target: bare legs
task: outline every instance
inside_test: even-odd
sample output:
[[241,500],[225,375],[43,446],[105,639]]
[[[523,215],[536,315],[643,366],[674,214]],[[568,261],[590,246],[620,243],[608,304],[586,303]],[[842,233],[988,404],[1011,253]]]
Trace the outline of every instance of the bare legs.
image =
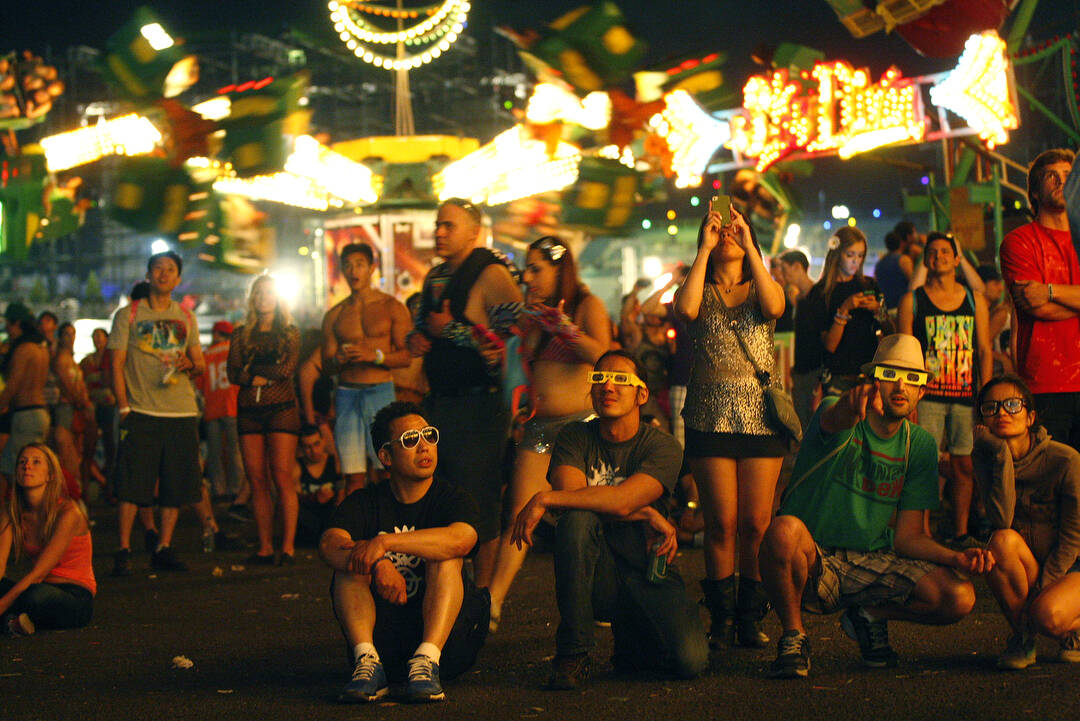
[[1040,591],[1033,599],[1028,598],[1039,576],[1039,565],[1023,538],[1011,528],[995,531],[989,546],[997,563],[986,579],[1014,633],[1021,633],[1027,628],[1057,639],[1080,628],[1080,574],[1070,573],[1056,580]]
[[736,549],[738,545],[738,570],[744,578],[758,580],[761,576],[758,566],[758,552],[771,516],[776,484],[783,458],[750,458],[737,460],[724,458],[694,458],[691,462],[705,520],[705,552],[706,574],[709,579],[723,579],[731,576],[736,571]]
[[[443,561],[426,561],[425,590],[423,602],[424,642],[432,643],[440,649],[444,647],[459,613],[464,595],[462,576],[462,559],[456,558]],[[335,614],[351,649],[360,643],[373,643],[373,634],[376,620],[375,603],[371,588],[371,576],[336,572],[333,587],[333,602]]]
[[[775,517],[767,532],[761,547],[761,568],[764,585],[785,630],[803,631],[801,602],[806,584],[817,578],[821,571],[820,561],[814,541],[804,523],[795,516],[784,515]],[[902,620],[924,624],[943,625],[958,621],[970,612],[974,606],[975,596],[972,584],[961,579],[949,569],[942,567],[922,577],[917,583],[905,605],[889,605],[866,609],[874,618]]]
[[296,457],[297,436],[287,433],[269,433],[264,436],[260,434],[245,434],[240,437],[242,455],[246,474],[251,487],[252,501],[259,542],[258,556],[272,556],[273,506],[269,485],[271,477],[277,489],[283,525],[282,554],[295,554],[295,537],[298,513],[298,501],[293,474]]
[[[536,492],[551,489],[546,480],[546,475],[550,460],[550,455],[537,453],[527,450],[519,450],[516,455],[508,499],[512,521]],[[503,604],[515,577],[523,564],[528,549],[519,549],[510,543],[512,525],[505,530],[499,539],[494,569],[489,587],[492,616],[498,619]]]

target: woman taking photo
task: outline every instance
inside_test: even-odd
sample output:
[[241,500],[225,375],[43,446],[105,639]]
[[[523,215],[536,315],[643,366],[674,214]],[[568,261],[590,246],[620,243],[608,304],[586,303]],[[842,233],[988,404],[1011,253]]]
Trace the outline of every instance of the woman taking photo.
[[[512,520],[535,493],[550,488],[546,479],[551,449],[560,430],[569,422],[583,419],[592,414],[588,376],[596,360],[609,349],[611,328],[604,304],[579,281],[573,254],[561,239],[549,236],[538,239],[529,246],[523,280],[526,286],[526,307],[518,324],[524,334],[522,353],[530,368],[533,417],[525,424],[522,439],[517,448],[507,507]],[[523,563],[526,551],[510,544],[511,528],[506,528],[499,543],[493,579],[489,589],[491,596],[491,629],[498,627],[503,603],[515,576]]]
[[298,364],[300,333],[277,295],[274,278],[264,274],[252,282],[244,325],[233,333],[227,364],[227,373],[230,383],[239,386],[237,424],[245,472],[251,485],[252,501],[260,548],[247,561],[252,564],[269,565],[275,563],[272,539],[274,511],[269,484],[268,471],[277,489],[283,528],[281,552],[277,565],[293,565],[298,511],[298,495],[293,479],[298,435],[301,425],[293,379]]
[[[24,446],[17,457],[14,484],[0,520],[0,630],[11,635],[30,635],[37,629],[80,628],[91,620],[93,598],[97,588],[92,566],[92,542],[87,518],[65,492],[62,470],[58,458],[44,443],[35,442]],[[9,557],[19,561],[25,560],[30,570],[17,582],[4,577]]]
[[840,229],[828,241],[828,250],[820,279],[813,289],[815,300],[814,311],[817,316],[825,352],[824,366],[827,374],[822,383],[825,392],[834,394],[843,392],[854,386],[862,365],[871,361],[877,348],[879,331],[885,321],[881,292],[875,280],[863,276],[863,265],[867,251],[867,243],[864,234],[855,227],[846,226]]
[[976,478],[993,531],[989,546],[996,563],[986,578],[1013,632],[998,660],[998,668],[1016,670],[1025,668],[1036,662],[1035,639],[1038,633],[1059,640],[1058,661],[1080,663],[1080,455],[1068,445],[1051,440],[1045,429],[1036,424],[1032,393],[1018,376],[1003,375],[992,378],[980,391],[976,407],[985,426],[977,429],[973,458]]
[[[759,368],[771,374],[771,384],[780,384],[774,372],[773,336],[775,320],[784,313],[785,293],[766,268],[755,235],[743,216],[731,209],[731,222],[723,225],[721,213],[710,211],[699,229],[697,255],[684,284],[675,297],[675,311],[687,324],[695,351],[684,410],[686,455],[696,481],[705,521],[706,579],[701,583],[711,618],[710,645],[716,649],[736,644],[762,648],[769,640],[758,627],[769,606],[761,586],[757,554],[772,512],[774,492],[788,443],[766,420],[763,388],[736,334],[742,337]],[[736,545],[738,549],[739,589],[735,589]]]

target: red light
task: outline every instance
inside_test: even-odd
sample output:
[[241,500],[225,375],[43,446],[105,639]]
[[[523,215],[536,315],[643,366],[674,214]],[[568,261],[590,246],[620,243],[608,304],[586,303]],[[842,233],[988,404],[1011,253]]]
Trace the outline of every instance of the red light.
[[681,63],[680,66],[682,69],[687,70],[691,69],[699,64],[699,60],[690,59],[692,60],[687,60]]
[[670,340],[674,340],[676,337],[676,330],[673,328],[669,328],[666,332],[666,337]]
[[233,91],[237,88],[235,84],[230,84],[219,89],[217,94],[225,94]]
[[253,84],[253,89],[259,89],[266,86],[273,82],[273,77],[267,77]]
[[702,63],[706,64],[711,63],[715,61],[719,58],[719,53],[712,53],[702,58]]
[[721,187],[721,181],[717,179],[713,181],[712,186],[715,190],[719,190]]

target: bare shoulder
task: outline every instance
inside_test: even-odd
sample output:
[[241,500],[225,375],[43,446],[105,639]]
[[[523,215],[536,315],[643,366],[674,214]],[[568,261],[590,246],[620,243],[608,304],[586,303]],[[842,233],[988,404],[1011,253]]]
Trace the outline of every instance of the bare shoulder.
[[575,314],[578,318],[583,318],[590,315],[595,315],[601,313],[606,314],[606,308],[603,303],[596,295],[589,292],[581,302],[578,307]]
[[325,326],[334,322],[340,313],[342,309],[348,302],[349,298],[345,298],[337,303],[326,312],[323,319],[323,325]]

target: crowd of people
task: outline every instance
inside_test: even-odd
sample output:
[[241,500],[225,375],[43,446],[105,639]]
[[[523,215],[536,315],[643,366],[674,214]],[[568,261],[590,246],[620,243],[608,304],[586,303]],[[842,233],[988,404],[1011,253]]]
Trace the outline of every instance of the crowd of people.
[[[617,322],[580,280],[571,245],[551,235],[530,243],[521,270],[482,243],[483,211],[468,200],[447,199],[436,212],[435,265],[417,296],[403,303],[374,286],[375,251],[362,243],[342,247],[339,261],[351,294],[326,312],[321,330],[301,334],[268,274],[252,281],[242,325],[219,321],[204,354],[194,314],[171,297],[182,277],[183,259],[171,250],[149,258],[146,282],[93,338],[95,351],[76,364],[73,326],[12,301],[5,312],[9,341],[2,367],[0,574],[22,560],[27,572],[0,582],[0,616],[9,635],[88,624],[96,588],[83,488],[96,481],[117,504],[119,535],[112,575],[131,575],[133,522],[141,520],[153,570],[186,571],[171,543],[182,506],[197,510],[206,551],[236,546],[214,521],[213,498],[227,500],[230,516],[254,521],[257,546],[248,564],[291,566],[297,542],[314,544],[332,572],[332,601],[353,667],[342,701],[374,702],[398,682],[412,702],[444,699],[443,682],[471,668],[489,633],[497,633],[527,550],[543,541],[554,553],[554,586],[559,616],[549,689],[578,689],[590,676],[597,625],[612,627],[615,670],[695,678],[707,669],[710,652],[769,644],[761,622],[774,609],[783,627],[769,677],[806,677],[812,661],[802,613],[837,613],[868,667],[895,666],[887,622],[953,624],[975,607],[973,576],[984,576],[1011,632],[997,665],[1018,670],[1035,663],[1035,635],[1057,639],[1060,660],[1080,663],[1080,270],[1066,195],[1076,206],[1080,181],[1071,151],[1050,150],[1033,160],[1027,184],[1033,219],[1004,237],[998,264],[974,265],[951,234],[898,224],[871,276],[864,273],[869,241],[859,228],[844,226],[829,238],[820,279],[811,280],[809,259],[799,250],[766,259],[749,222],[736,208],[711,208],[701,221],[695,258],[642,301],[640,285],[624,298]],[[680,547],[702,547],[707,629],[674,561]],[[792,376],[783,379],[774,346],[778,325],[794,333]],[[949,510],[935,530],[929,518],[945,499]]]

